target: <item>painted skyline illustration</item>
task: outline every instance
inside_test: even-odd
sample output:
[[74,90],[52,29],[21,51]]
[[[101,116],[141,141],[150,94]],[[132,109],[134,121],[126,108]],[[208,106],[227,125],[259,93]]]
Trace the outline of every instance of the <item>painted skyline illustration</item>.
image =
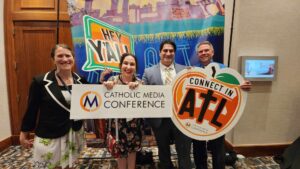
[[198,0],[194,1],[186,0],[168,0],[156,1],[156,3],[151,3],[149,2],[143,5],[135,3],[140,1],[132,2],[129,0],[110,0],[110,6],[105,9],[104,7],[96,7],[100,4],[93,0],[78,0],[76,1],[68,0],[69,12],[73,26],[80,25],[82,24],[82,17],[85,15],[89,15],[100,20],[108,23],[112,25],[133,24],[143,23],[148,22],[158,22],[164,20],[173,20],[196,19],[207,18],[211,16],[218,15],[224,15],[225,10],[224,5],[220,0]]
[[197,57],[195,54],[195,47],[197,43],[204,40],[208,40],[212,42],[215,48],[215,55],[214,60],[222,63],[223,59],[224,18],[225,10],[224,0],[100,0],[68,0],[68,10],[72,27],[72,37],[76,58],[76,63],[78,71],[81,75],[86,77],[89,82],[96,83],[102,70],[87,71],[82,68],[87,59],[87,53],[83,25],[83,16],[88,15],[96,19],[118,28],[132,35],[134,40],[134,52],[138,59],[139,70],[137,72],[138,78],[142,76],[145,68],[158,64],[160,60],[159,51],[159,45],[163,39],[171,39],[176,43],[177,47],[175,59],[176,63],[190,66],[197,62]]

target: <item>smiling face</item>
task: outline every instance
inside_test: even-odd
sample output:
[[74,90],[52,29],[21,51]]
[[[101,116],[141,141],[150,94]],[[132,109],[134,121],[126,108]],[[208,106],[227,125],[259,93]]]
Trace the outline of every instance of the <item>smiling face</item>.
[[203,64],[205,66],[207,66],[211,61],[214,54],[214,51],[212,47],[208,44],[203,44],[199,45],[199,46],[197,50],[198,52],[197,51],[198,58],[202,65]]
[[168,67],[169,66],[173,63],[175,55],[175,50],[173,45],[169,44],[164,44],[160,52],[160,62],[164,65]]
[[133,76],[136,72],[136,62],[134,57],[130,55],[127,55],[123,60],[123,62],[121,64],[121,74],[125,76]]
[[58,47],[55,51],[55,53],[53,57],[54,63],[55,64],[58,71],[71,71],[74,65],[74,58],[71,51],[67,49],[62,47]]

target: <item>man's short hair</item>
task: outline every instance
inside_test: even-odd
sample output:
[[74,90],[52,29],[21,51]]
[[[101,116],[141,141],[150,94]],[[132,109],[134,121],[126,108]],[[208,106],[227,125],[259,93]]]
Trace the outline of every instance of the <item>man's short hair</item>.
[[164,40],[160,45],[160,53],[162,49],[165,44],[169,44],[173,46],[175,52],[176,50],[176,46],[175,42],[174,42],[171,40]]
[[208,41],[201,41],[203,42],[199,42],[196,46],[196,50],[198,53],[198,50],[199,46],[204,45],[209,45],[213,52],[214,50],[212,43]]

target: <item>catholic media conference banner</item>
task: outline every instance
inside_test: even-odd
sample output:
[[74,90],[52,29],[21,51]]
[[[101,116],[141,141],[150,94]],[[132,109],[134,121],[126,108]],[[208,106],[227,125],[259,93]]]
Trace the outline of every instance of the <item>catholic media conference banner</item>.
[[241,75],[233,69],[227,68],[220,69],[218,64],[214,63],[207,66],[205,69],[201,68],[194,68],[181,71],[173,82],[172,97],[173,95],[173,111],[172,120],[181,132],[192,138],[199,140],[211,140],[220,137],[232,129],[236,124],[240,118],[243,112],[247,98],[247,93],[241,90],[239,86],[244,81]]
[[112,68],[116,75],[119,71],[118,66],[121,54],[128,52],[134,53],[138,58],[138,66],[137,75],[141,78],[145,68],[147,68],[159,63],[159,46],[162,41],[166,39],[171,39],[176,43],[177,47],[175,58],[176,62],[180,64],[191,66],[195,65],[198,61],[195,50],[196,44],[201,41],[208,40],[214,45],[215,52],[214,61],[223,62],[224,13],[224,0],[207,0],[203,1],[187,0],[103,0],[68,0],[68,12],[70,16],[72,28],[72,37],[76,58],[77,71],[90,82],[93,83],[98,82],[101,71],[106,67]]
[[140,85],[137,89],[133,90],[129,89],[128,85],[116,85],[112,90],[108,90],[102,85],[92,85],[74,84],[72,87],[71,112],[70,119],[92,119],[115,118],[144,118],[167,117],[171,117],[171,111],[172,109],[170,99],[171,101],[171,90],[170,86],[146,86]]

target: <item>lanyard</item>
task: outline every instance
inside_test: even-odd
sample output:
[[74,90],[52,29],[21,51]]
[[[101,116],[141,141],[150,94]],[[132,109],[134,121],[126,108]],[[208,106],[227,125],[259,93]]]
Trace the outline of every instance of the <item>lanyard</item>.
[[[71,95],[71,91],[70,87],[66,85],[66,84],[58,74],[56,74],[56,75],[65,88],[65,90],[66,88]],[[73,83],[75,83],[75,81],[73,78]]]

